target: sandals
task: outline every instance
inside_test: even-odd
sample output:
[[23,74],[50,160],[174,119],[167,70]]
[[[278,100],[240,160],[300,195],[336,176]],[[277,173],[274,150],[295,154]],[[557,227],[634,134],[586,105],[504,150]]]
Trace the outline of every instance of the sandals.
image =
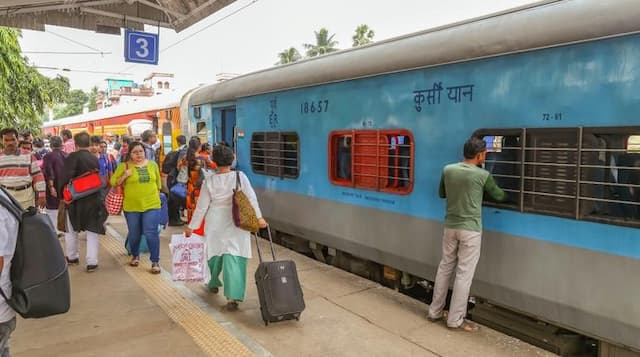
[[447,327],[451,330],[457,331],[472,332],[476,332],[479,330],[479,326],[476,324],[466,320],[464,320],[462,324],[460,326],[456,327]]
[[239,305],[237,301],[233,300],[229,301],[228,301],[226,305],[226,310],[229,311],[237,311],[239,307]]
[[448,312],[446,311],[444,311],[442,315],[438,317],[431,317],[427,312],[427,319],[428,321],[433,323],[438,322],[444,320],[446,320],[448,316]]
[[139,257],[132,257],[132,258],[129,264],[132,267],[138,267],[140,262],[140,261]]
[[151,269],[151,273],[154,274],[159,274],[161,273],[161,269],[159,265],[159,263],[152,263]]

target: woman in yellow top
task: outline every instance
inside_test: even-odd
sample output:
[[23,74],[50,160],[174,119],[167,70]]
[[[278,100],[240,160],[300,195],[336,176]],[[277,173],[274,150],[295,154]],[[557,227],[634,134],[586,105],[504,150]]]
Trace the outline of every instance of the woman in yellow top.
[[146,159],[144,148],[140,142],[134,142],[129,147],[129,160],[119,165],[109,181],[113,187],[124,185],[124,197],[123,208],[128,228],[128,234],[132,255],[130,266],[137,267],[139,263],[139,252],[141,237],[144,233],[146,237],[150,252],[152,265],[150,273],[157,274],[161,272],[159,264],[159,251],[160,247],[158,227],[160,216],[161,201],[159,195],[161,187],[161,179],[158,165],[154,162]]

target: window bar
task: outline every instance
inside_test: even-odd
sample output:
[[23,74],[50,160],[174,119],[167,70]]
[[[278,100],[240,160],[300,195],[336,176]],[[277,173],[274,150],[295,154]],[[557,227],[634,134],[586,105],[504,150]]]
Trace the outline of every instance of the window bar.
[[[376,152],[376,176],[379,176],[380,170],[379,164],[380,158],[380,139],[381,132],[380,130],[376,130],[376,144],[375,148]],[[380,179],[376,178],[376,190],[380,192]]]
[[577,131],[578,141],[577,161],[576,176],[576,187],[575,210],[575,219],[579,221],[580,215],[580,205],[581,183],[581,159],[582,155],[583,127],[578,127],[578,133]]
[[351,179],[351,184],[352,188],[356,188],[356,182],[355,175],[356,177],[355,166],[355,154],[356,140],[355,129],[354,129],[352,130],[351,131]]
[[520,212],[524,212],[524,182],[525,172],[526,150],[526,128],[523,128],[521,132],[521,166],[520,189],[520,200],[519,204]]
[[282,165],[282,161],[283,155],[282,151],[284,148],[282,133],[283,132],[278,132],[278,149],[279,149],[277,154],[278,156],[279,167],[278,170],[279,176],[282,180],[283,179],[284,171]]

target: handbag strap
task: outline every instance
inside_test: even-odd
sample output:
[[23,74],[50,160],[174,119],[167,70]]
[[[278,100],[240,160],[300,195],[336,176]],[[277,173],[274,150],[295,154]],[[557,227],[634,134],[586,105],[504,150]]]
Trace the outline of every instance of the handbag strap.
[[[123,181],[121,185],[120,184],[121,189],[125,189],[124,188],[126,181],[128,178],[124,180]],[[126,172],[129,168],[128,162],[129,161],[125,162],[125,174]]]
[[239,176],[239,171],[236,171],[236,188],[235,190],[237,191],[241,189],[241,184]]

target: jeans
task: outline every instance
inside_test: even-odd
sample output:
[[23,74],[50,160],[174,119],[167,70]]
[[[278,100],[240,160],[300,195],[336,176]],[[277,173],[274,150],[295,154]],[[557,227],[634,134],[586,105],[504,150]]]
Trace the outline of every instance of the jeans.
[[10,357],[9,344],[9,340],[11,333],[15,330],[16,326],[16,319],[15,317],[10,320],[5,322],[0,323],[0,357]]
[[151,209],[144,212],[124,212],[128,228],[128,238],[131,249],[131,252],[134,257],[138,257],[141,239],[143,233],[146,237],[151,257],[150,258],[151,262],[155,263],[159,262],[159,251],[160,247],[158,227],[160,216],[160,209]]

